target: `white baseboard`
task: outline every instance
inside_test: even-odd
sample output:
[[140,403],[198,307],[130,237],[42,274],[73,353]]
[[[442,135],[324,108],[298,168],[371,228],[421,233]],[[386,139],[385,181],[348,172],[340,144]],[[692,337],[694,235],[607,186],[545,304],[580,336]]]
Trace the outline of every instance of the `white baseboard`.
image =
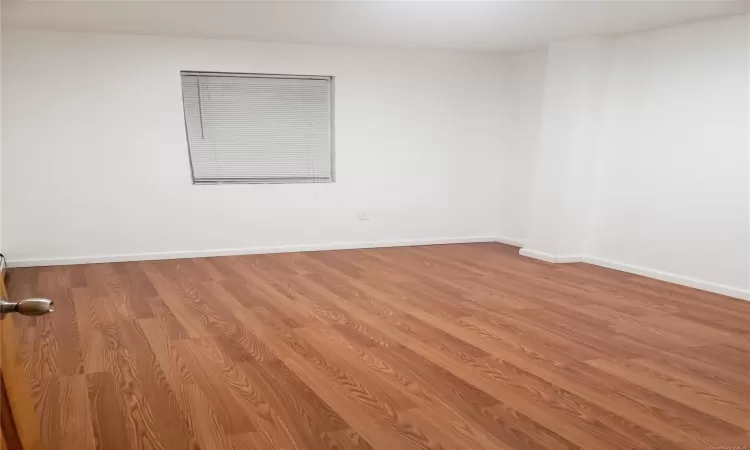
[[552,263],[555,263],[556,261],[555,255],[526,248],[522,248],[518,251],[520,255],[540,260]]
[[582,262],[603,267],[656,279],[716,293],[733,297],[745,300],[750,300],[750,290],[733,287],[684,276],[649,268],[619,262],[586,255],[556,255],[525,248],[519,250],[520,255],[529,257],[552,263],[567,263]]
[[658,270],[590,256],[585,256],[583,262],[616,270],[669,282],[737,298],[744,300],[750,300],[750,289],[743,289],[729,286]]
[[[27,259],[8,259],[8,267],[24,267],[116,262],[171,259],[258,254],[350,249],[467,243],[490,242],[498,242],[518,247],[523,245],[521,241],[515,239],[495,236],[471,236],[469,237],[454,237],[354,242],[321,244],[214,249],[185,251],[123,254],[64,257],[54,257]],[[552,263],[563,263],[582,262],[674,283],[750,301],[750,290],[737,288],[657,270],[585,255],[555,255],[521,247],[518,254]]]
[[492,241],[517,247],[523,247],[523,241],[516,239],[505,237],[494,237]]
[[583,261],[584,255],[555,255],[548,253],[525,248],[521,248],[519,251],[520,255],[552,263],[568,263],[579,262]]
[[571,254],[569,255],[560,255],[556,256],[556,262],[559,263],[571,263],[584,262],[586,257],[587,256],[575,254]]
[[516,241],[489,236],[471,236],[467,237],[455,237],[391,240],[335,243],[280,246],[267,246],[184,251],[144,253],[58,257],[53,257],[26,259],[14,259],[9,254],[8,267],[26,267],[116,262],[177,259],[222,256],[261,254],[331,250],[428,245],[488,242],[500,242],[512,245],[517,245]]

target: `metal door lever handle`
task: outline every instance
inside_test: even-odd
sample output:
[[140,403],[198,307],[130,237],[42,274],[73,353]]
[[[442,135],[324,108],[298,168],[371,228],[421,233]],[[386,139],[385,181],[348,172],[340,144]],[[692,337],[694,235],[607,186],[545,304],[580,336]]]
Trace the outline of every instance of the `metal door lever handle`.
[[0,317],[1,317],[8,313],[17,313],[28,316],[38,316],[48,314],[54,310],[54,304],[50,299],[36,298],[29,298],[16,303],[0,300]]

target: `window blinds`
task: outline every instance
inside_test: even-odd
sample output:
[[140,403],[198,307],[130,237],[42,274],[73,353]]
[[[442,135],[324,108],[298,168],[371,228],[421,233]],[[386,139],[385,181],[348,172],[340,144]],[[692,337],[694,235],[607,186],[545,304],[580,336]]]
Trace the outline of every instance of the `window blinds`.
[[317,77],[181,72],[184,109],[187,137],[194,183],[209,183],[243,182],[248,183],[301,182],[332,182],[332,136],[331,77]]

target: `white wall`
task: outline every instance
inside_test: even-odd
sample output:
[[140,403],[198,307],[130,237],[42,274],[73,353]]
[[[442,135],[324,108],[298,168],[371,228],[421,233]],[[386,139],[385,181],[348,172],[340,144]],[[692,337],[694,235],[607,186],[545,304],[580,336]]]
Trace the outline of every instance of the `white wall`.
[[592,225],[590,253],[598,258],[684,277],[690,282],[720,291],[738,290],[750,297],[750,180],[748,172],[750,149],[748,138],[748,66],[748,16],[738,16],[728,19],[705,22],[626,37],[615,41],[611,63],[605,130],[606,134],[594,219]]
[[[2,114],[2,89],[0,85],[0,253],[3,251],[2,230]],[[2,38],[1,34],[2,30],[2,26],[0,25],[0,84],[2,80]],[[0,24],[1,24],[2,12],[2,8],[0,8]]]
[[[44,263],[102,259],[306,248],[492,239],[538,242],[537,230],[571,238],[552,243],[553,259],[571,255],[582,260],[741,297],[750,297],[750,181],[748,173],[748,15],[611,39],[555,44],[546,52],[505,57],[491,54],[370,50],[128,36],[12,31],[3,32],[2,238],[4,252],[16,263]],[[261,185],[191,186],[180,98],[179,69],[251,72],[329,74],[336,75],[336,141],[337,183],[329,185]],[[536,201],[538,166],[545,150],[565,150],[559,164],[541,163],[560,172],[542,192],[562,191],[553,217],[532,222],[533,212],[546,212]],[[372,221],[357,222],[356,211],[369,211]],[[561,128],[566,110],[576,119]]]
[[[524,165],[542,166],[547,172],[516,188],[530,200],[528,226],[520,234],[526,245],[521,253],[558,262],[580,260],[739,297],[750,299],[750,205],[748,87],[749,79],[748,16],[738,16],[617,38],[603,44],[595,38],[583,43],[561,43],[550,46],[545,74],[541,119],[520,116],[525,128],[539,129],[537,159],[525,148],[511,148]],[[557,162],[546,153],[549,148],[568,152]],[[574,137],[583,128],[592,140],[583,144]],[[575,54],[590,44],[590,58],[576,59]],[[510,75],[525,67],[511,58]],[[564,239],[577,229],[587,230],[575,239]],[[557,117],[545,109],[550,105],[559,107]],[[597,112],[581,123],[582,111]],[[550,204],[543,202],[550,196],[561,197]],[[534,254],[536,245],[550,253]],[[549,195],[538,197],[534,189],[540,189]],[[575,176],[562,176],[573,166]],[[587,154],[586,158],[576,160],[575,155]],[[587,146],[594,151],[580,153]],[[586,101],[590,107],[579,108]]]
[[[285,247],[321,247],[369,245],[375,242],[421,242],[484,239],[496,235],[500,218],[496,203],[502,180],[498,173],[506,140],[505,59],[500,55],[451,52],[371,50],[118,35],[103,35],[5,30],[3,34],[3,168],[3,243],[5,252],[15,264],[103,258],[160,256],[188,252],[263,251]],[[192,186],[185,138],[179,70],[320,74],[335,75],[336,184]],[[356,212],[369,211],[372,220],[358,223]]]
[[516,53],[508,57],[507,89],[508,93],[508,106],[511,112],[509,116],[508,145],[502,148],[504,165],[499,168],[502,172],[501,182],[503,183],[499,201],[500,213],[499,235],[509,241],[515,241],[520,244],[526,241],[530,200],[529,183],[534,171],[534,165],[537,155],[539,143],[539,131],[544,85],[547,51]]
[[524,244],[524,253],[535,252],[550,259],[579,254],[585,244],[588,232],[587,223],[591,207],[590,193],[594,179],[592,175],[598,154],[597,147],[600,130],[599,122],[604,86],[605,71],[609,42],[601,39],[586,39],[551,44],[548,49],[539,132],[539,146],[530,183],[529,212],[527,234]]

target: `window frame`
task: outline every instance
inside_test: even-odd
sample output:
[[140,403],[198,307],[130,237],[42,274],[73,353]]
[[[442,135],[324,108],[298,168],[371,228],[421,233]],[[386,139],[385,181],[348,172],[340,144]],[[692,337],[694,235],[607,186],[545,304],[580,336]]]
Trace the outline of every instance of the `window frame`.
[[[331,75],[274,74],[268,73],[200,71],[194,70],[180,70],[179,75],[186,143],[190,168],[190,177],[193,185],[211,185],[242,184],[254,185],[271,184],[332,184],[336,182],[335,134],[335,76]],[[201,76],[251,78],[311,79],[316,80],[327,80],[329,84],[329,123],[330,143],[329,147],[330,169],[330,179],[300,179],[279,177],[271,178],[248,178],[226,179],[202,179],[196,180],[190,147],[187,113],[185,106],[185,100],[182,94],[182,79],[183,75],[194,76]]]

